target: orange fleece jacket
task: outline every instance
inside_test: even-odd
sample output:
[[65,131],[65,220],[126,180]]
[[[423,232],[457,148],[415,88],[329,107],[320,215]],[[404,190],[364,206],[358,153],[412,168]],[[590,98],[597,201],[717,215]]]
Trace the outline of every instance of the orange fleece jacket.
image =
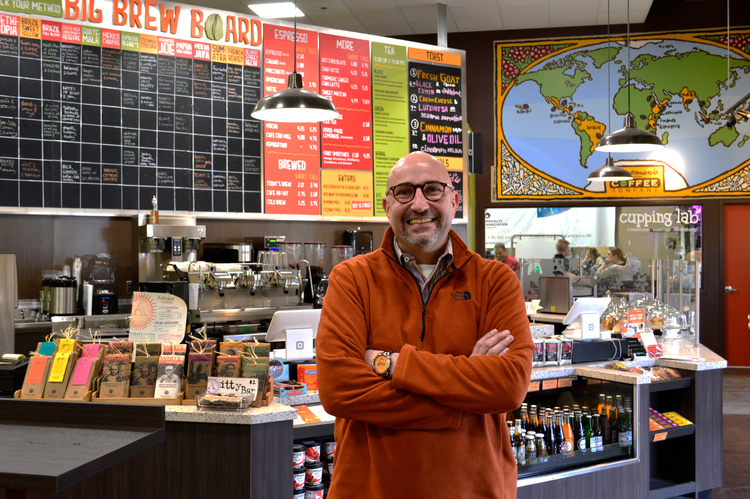
[[[504,414],[521,406],[530,380],[533,345],[519,279],[508,266],[473,253],[451,229],[454,257],[453,268],[437,282],[424,309],[418,285],[412,275],[395,260],[392,231],[389,227],[379,250],[338,264],[332,271],[317,335],[317,357],[320,398],[325,410],[336,417],[335,436],[337,447],[329,499],[499,498],[508,499],[516,497],[517,472]],[[506,355],[469,357],[477,340],[493,328],[510,330],[515,339]],[[392,381],[377,376],[364,360],[367,348],[400,352]]]

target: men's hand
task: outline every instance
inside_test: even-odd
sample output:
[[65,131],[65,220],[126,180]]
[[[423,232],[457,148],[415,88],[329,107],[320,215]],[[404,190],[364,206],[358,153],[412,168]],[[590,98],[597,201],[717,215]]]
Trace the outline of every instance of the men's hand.
[[514,340],[514,338],[507,329],[499,333],[497,329],[493,329],[478,340],[474,347],[471,357],[475,356],[492,355],[503,355],[509,352],[509,346]]
[[[382,350],[367,349],[365,353],[365,360],[367,364],[371,366],[375,357],[384,351]],[[392,376],[395,371],[395,367],[398,360],[399,355],[398,351],[390,355],[390,364],[389,375]]]

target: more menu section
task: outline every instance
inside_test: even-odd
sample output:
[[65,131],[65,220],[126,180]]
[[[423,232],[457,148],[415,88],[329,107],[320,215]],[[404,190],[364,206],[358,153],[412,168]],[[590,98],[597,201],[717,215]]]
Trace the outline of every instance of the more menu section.
[[[320,215],[320,135],[319,124],[282,123],[265,121],[264,128],[265,213],[286,214]],[[295,70],[294,57],[294,29],[264,24],[264,48],[263,89],[265,98],[288,87],[288,74]],[[318,32],[297,29],[296,70],[302,75],[304,88],[319,93],[318,83],[319,79]]]

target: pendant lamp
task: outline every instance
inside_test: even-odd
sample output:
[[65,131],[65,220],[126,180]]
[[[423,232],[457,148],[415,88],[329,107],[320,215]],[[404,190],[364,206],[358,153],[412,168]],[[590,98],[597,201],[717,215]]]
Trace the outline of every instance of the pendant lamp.
[[589,182],[598,181],[625,181],[633,179],[632,174],[626,169],[616,166],[611,156],[607,158],[605,165],[592,172],[589,175],[587,179]]
[[294,37],[294,71],[288,75],[288,88],[264,98],[258,101],[251,114],[253,118],[264,121],[299,123],[307,122],[308,123],[324,121],[335,119],[340,116],[332,101],[316,93],[303,89],[302,75],[296,72],[296,47],[297,39],[296,4],[295,0]]
[[629,0],[627,1],[627,32],[628,64],[627,68],[628,84],[628,112],[625,117],[624,122],[624,128],[604,136],[598,143],[596,147],[597,151],[621,153],[654,151],[663,148],[664,146],[660,139],[654,134],[636,128],[635,124],[635,120],[630,110],[630,68],[631,64],[630,59],[630,34],[629,11]]
[[[612,181],[629,180],[633,178],[631,173],[627,170],[623,168],[615,166],[614,162],[610,154],[604,166],[590,173],[587,179],[589,182],[600,181]],[[608,39],[607,37],[608,51],[607,67],[608,75],[608,101],[611,101],[610,56],[610,19],[609,0],[608,1]],[[608,129],[611,128],[611,112],[608,112]]]

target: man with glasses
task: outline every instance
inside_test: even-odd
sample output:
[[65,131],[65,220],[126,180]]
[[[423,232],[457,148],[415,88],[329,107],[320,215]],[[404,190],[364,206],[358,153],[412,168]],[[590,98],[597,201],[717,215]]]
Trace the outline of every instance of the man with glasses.
[[332,271],[317,335],[317,358],[320,395],[325,410],[336,417],[335,437],[338,444],[329,499],[354,498],[390,499],[433,497],[468,498],[515,498],[517,473],[504,414],[519,407],[525,396],[531,372],[532,342],[519,280],[510,268],[472,252],[450,227],[459,201],[444,164],[428,154],[417,151],[399,160],[390,173],[383,205],[390,224],[379,250],[338,264]]

